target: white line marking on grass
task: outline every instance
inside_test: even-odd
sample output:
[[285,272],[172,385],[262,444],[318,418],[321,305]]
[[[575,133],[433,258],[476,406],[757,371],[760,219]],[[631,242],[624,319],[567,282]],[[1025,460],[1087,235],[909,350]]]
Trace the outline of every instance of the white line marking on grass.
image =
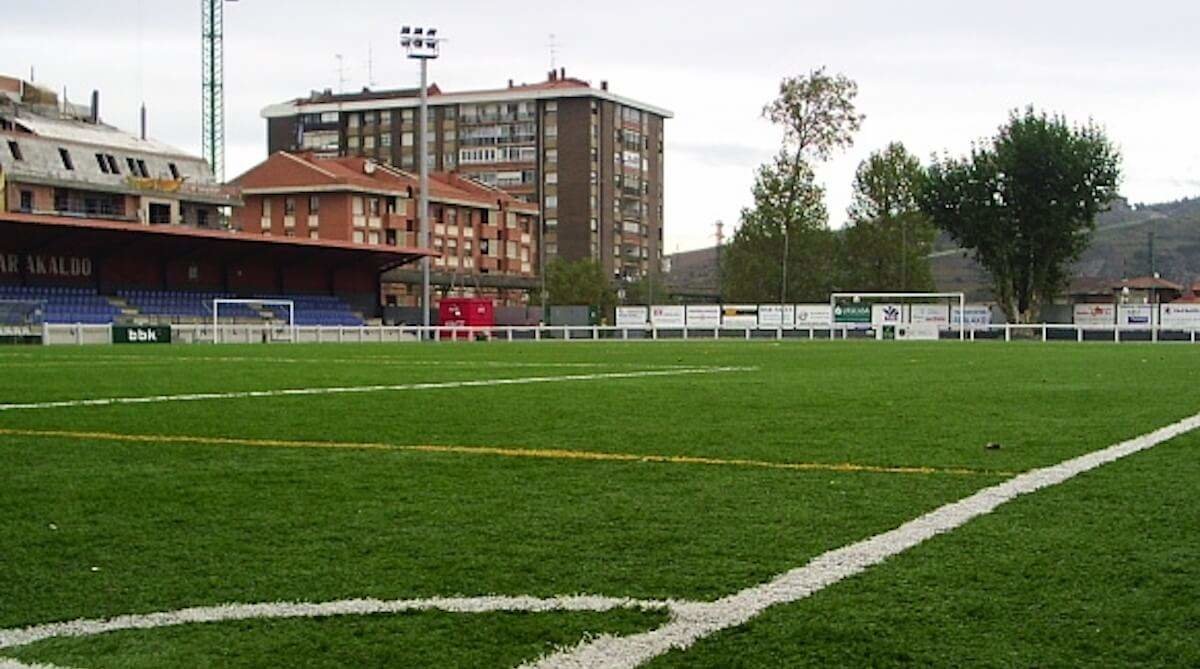
[[738,367],[702,367],[667,370],[650,370],[555,376],[545,376],[386,385],[281,389],[275,390],[219,392],[133,397],[98,398],[25,403],[0,404],[0,412],[82,407],[237,399],[255,399],[281,397],[371,393],[541,384],[546,383],[587,381],[716,374],[756,370],[756,368]]
[[[383,614],[435,610],[455,613],[605,611],[620,609],[667,610],[671,620],[654,631],[623,637],[602,635],[523,666],[535,669],[576,669],[584,667],[635,667],[674,649],[684,650],[710,635],[746,623],[773,606],[799,601],[943,533],[948,533],[1018,497],[1066,482],[1076,476],[1156,446],[1200,428],[1200,413],[1167,427],[1058,464],[1031,471],[934,510],[895,529],[818,556],[804,566],[781,574],[772,580],[712,602],[692,602],[680,600],[645,600],[586,595],[548,598],[498,596],[418,599],[385,601],[370,599],[346,600],[318,604],[297,603],[234,604],[110,618],[63,622],[0,630],[0,651],[54,638],[90,636],[125,630],[140,630],[188,624],[257,619],[303,618]],[[62,669],[47,665],[29,665],[0,657],[0,669]]]
[[[501,612],[547,613],[554,612],[606,612],[620,609],[649,611],[662,610],[672,613],[680,606],[679,602],[581,595],[548,598],[497,596],[414,599],[384,601],[375,599],[356,599],[319,603],[292,603],[230,604],[217,606],[188,608],[176,611],[126,615],[105,619],[83,619],[0,631],[0,650],[16,648],[55,638],[85,637],[121,631],[150,629],[195,624],[265,619],[284,619],[374,615],[429,611],[470,614]],[[0,658],[0,669],[61,669],[47,664],[35,665],[22,664],[13,659]]]
[[623,637],[603,635],[524,666],[533,669],[576,669],[584,667],[629,668],[638,666],[672,650],[682,650],[715,633],[747,623],[770,607],[798,601],[865,570],[941,534],[949,532],[976,518],[990,513],[1000,506],[1018,497],[1060,484],[1081,474],[1150,448],[1200,428],[1199,414],[1174,424],[1101,450],[1048,467],[1031,471],[934,510],[895,529],[821,555],[804,566],[785,573],[764,584],[748,588],[713,602],[680,604],[674,611],[676,617],[664,626],[649,632]]

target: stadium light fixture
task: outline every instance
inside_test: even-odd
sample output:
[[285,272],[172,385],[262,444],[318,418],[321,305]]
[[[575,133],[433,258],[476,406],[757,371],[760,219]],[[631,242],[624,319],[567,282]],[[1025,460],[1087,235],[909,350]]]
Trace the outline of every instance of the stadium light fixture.
[[[420,61],[420,94],[418,160],[419,182],[419,200],[418,211],[420,247],[426,250],[430,245],[428,213],[429,209],[428,189],[429,185],[428,143],[428,62],[439,57],[441,44],[444,38],[440,37],[436,28],[402,26],[400,33],[400,43],[406,50],[408,58]],[[431,300],[430,289],[430,259],[426,256],[421,259],[422,277],[422,296],[421,300],[422,324],[426,329],[423,336],[428,336]]]

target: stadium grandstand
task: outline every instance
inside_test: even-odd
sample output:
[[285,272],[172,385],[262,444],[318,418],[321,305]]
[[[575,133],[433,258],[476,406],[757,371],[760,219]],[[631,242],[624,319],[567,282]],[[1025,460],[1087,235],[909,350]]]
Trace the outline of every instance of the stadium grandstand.
[[253,323],[293,320],[298,325],[360,325],[380,317],[382,300],[380,279],[385,273],[434,253],[395,243],[396,238],[324,239],[243,231],[234,223],[244,202],[237,187],[216,183],[205,161],[140,134],[129,133],[101,122],[98,92],[88,106],[73,105],[52,92],[16,78],[0,77],[0,302],[6,321],[84,324],[164,324],[212,322],[214,299],[258,299],[291,302],[296,312],[285,316],[278,305],[232,304],[221,309],[222,320]]

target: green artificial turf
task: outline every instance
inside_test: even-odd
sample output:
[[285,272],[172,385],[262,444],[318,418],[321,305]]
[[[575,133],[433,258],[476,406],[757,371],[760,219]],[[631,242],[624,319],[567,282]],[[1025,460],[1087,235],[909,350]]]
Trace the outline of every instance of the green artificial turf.
[[[1185,345],[814,342],[560,343],[537,344],[109,347],[0,350],[0,404],[168,394],[474,381],[731,366],[731,373],[492,386],[0,411],[0,429],[533,449],[895,467],[969,468],[977,475],[802,471],[710,464],[508,457],[484,454],[113,441],[95,438],[0,435],[0,628],[223,603],[502,594],[547,596],[573,594],[710,600],[768,579],[830,549],[876,534],[1017,472],[1062,461],[1190,416],[1200,409],[1191,392],[1200,379],[1200,355]],[[696,661],[751,666],[841,663],[840,655],[804,650],[804,612],[848,589],[848,582],[700,645]],[[443,655],[381,656],[394,664],[502,664],[539,654],[531,638],[548,623],[499,616],[487,640],[447,644],[437,624],[402,615],[394,621]],[[35,656],[73,666],[191,666],[183,658],[225,635],[225,624],[195,631],[139,632],[156,650],[140,657],[100,651],[99,640],[51,641],[22,652],[56,648],[67,654]],[[312,622],[246,623],[235,648],[244,667],[291,663],[280,639]],[[330,620],[314,643],[338,645],[343,664],[373,664],[379,637]],[[862,583],[906,563],[941,573],[970,555],[948,554],[928,565],[915,557],[960,535],[956,533],[868,572]],[[570,644],[615,622],[609,614],[575,617],[547,642]],[[882,662],[927,661],[920,644],[881,636],[899,655],[881,654]],[[1080,531],[1080,543],[1058,559],[1065,569],[1099,537]],[[747,650],[736,641],[773,624],[780,627]],[[1118,475],[1123,466],[1070,484],[1071,489]],[[923,586],[901,595],[903,609],[927,592]],[[1010,527],[1001,512],[980,522]],[[908,582],[907,570],[882,582]],[[1124,513],[1114,505],[1096,519]],[[1020,503],[1036,505],[1050,490]],[[1068,650],[1064,662],[1087,657]]]

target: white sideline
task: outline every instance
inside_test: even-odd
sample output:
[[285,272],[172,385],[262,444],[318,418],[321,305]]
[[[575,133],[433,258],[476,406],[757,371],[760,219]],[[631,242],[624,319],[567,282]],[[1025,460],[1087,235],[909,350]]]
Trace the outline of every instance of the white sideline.
[[100,398],[21,403],[0,404],[0,412],[11,411],[98,406],[215,400],[282,397],[446,389],[536,384],[562,382],[625,379],[688,375],[714,374],[756,370],[749,367],[700,367],[692,368],[552,376],[545,376],[386,385],[304,388],[256,391],[240,391],[213,393],[197,393],[135,397]]
[[713,602],[681,604],[674,609],[676,616],[664,626],[649,632],[623,637],[602,635],[523,666],[529,669],[577,669],[585,667],[621,668],[638,666],[672,650],[682,650],[717,632],[744,624],[773,606],[798,601],[941,534],[952,531],[973,519],[990,513],[1000,506],[1020,496],[1062,483],[1084,473],[1200,428],[1200,413],[1161,429],[1055,465],[1030,471],[925,514],[895,529],[821,555],[804,566],[786,572],[763,584],[746,589]]

